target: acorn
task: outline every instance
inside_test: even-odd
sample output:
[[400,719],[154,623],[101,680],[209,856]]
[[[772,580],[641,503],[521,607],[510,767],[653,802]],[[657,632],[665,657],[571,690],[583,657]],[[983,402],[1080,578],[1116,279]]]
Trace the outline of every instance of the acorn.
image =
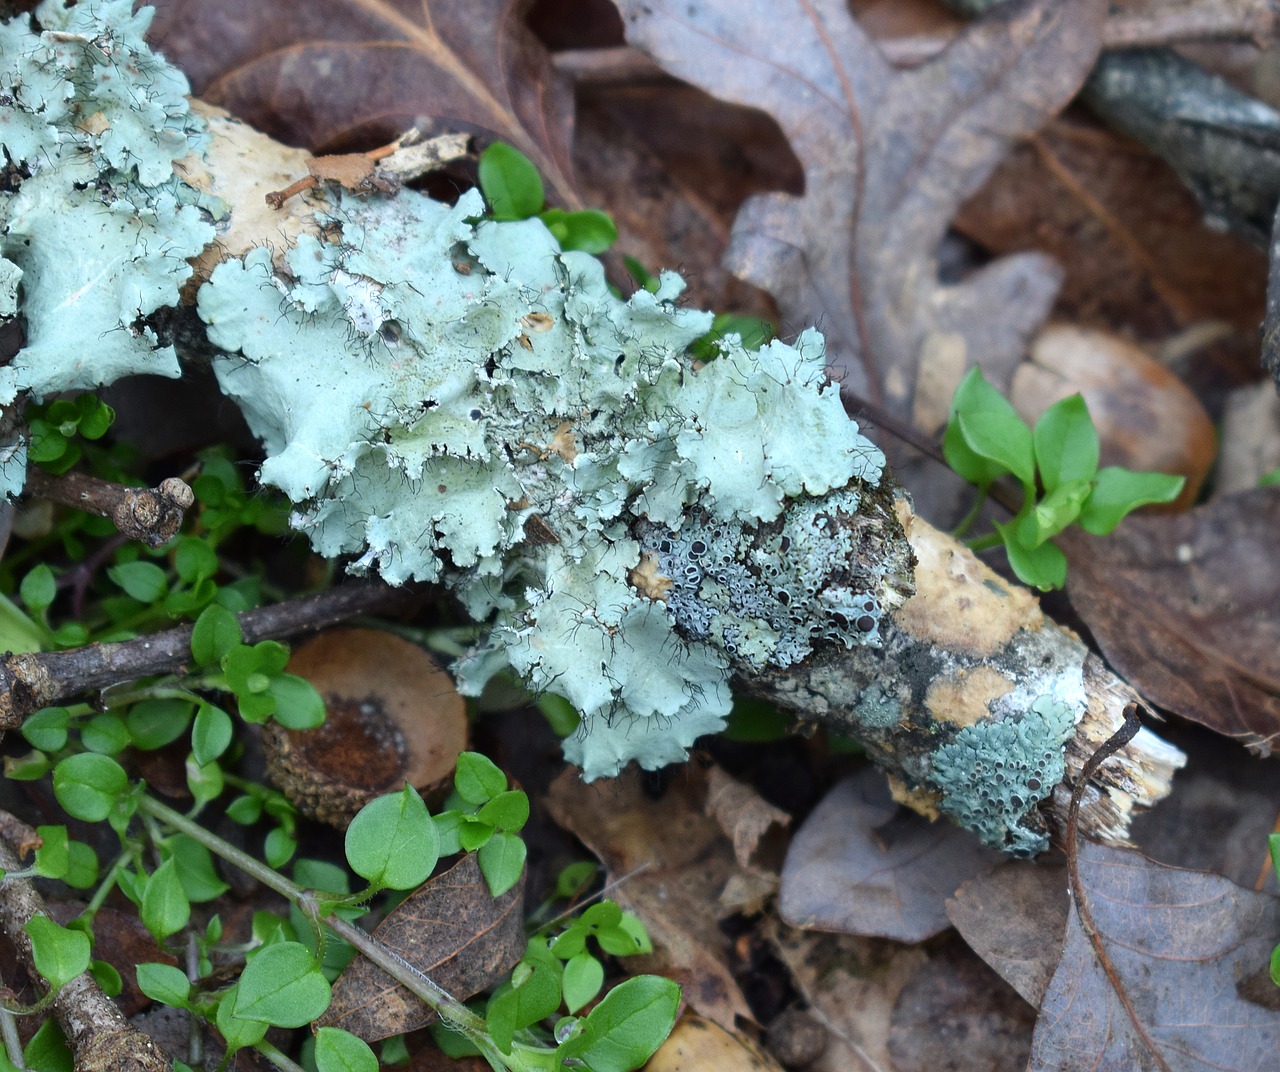
[[310,681],[325,700],[326,721],[314,730],[289,730],[271,721],[262,727],[268,777],[304,815],[344,830],[364,804],[383,794],[399,791],[406,782],[428,795],[447,786],[468,736],[465,704],[449,676],[424,649],[392,633],[366,628],[337,628],[322,632],[294,650],[286,670]]

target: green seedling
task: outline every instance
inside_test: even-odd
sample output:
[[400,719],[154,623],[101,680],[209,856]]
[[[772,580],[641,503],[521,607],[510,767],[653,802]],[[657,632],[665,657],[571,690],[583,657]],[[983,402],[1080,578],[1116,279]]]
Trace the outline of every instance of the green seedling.
[[1119,467],[1098,468],[1100,441],[1083,397],[1077,394],[1056,403],[1043,413],[1032,430],[976,366],[961,382],[954,395],[943,443],[944,458],[956,473],[979,489],[978,500],[956,533],[961,535],[974,520],[993,482],[1011,475],[1022,485],[1023,503],[1011,522],[995,524],[996,533],[970,542],[975,551],[1003,543],[1013,570],[1022,582],[1042,590],[1058,589],[1065,583],[1067,560],[1053,538],[1073,523],[1092,535],[1109,534],[1129,512],[1145,504],[1172,502],[1181,491],[1186,478],[1154,472],[1135,472]]
[[566,211],[562,209],[545,207],[545,189],[535,165],[520,151],[503,142],[495,142],[480,155],[478,174],[480,188],[496,220],[511,221],[538,218],[546,225],[563,249],[598,254],[608,250],[618,238],[616,226],[608,215],[598,210]]

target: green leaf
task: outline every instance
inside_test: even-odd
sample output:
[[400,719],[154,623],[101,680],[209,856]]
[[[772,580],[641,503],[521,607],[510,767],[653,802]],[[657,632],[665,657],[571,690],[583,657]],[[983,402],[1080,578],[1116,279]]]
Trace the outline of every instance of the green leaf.
[[514,834],[496,832],[478,849],[477,860],[493,897],[497,898],[515,886],[519,880],[524,867],[527,852],[525,844],[521,838]]
[[291,859],[297,848],[297,840],[290,832],[278,826],[269,832],[264,840],[264,857],[271,867],[278,869]]
[[434,822],[439,840],[439,851],[441,857],[450,856],[462,851],[460,832],[466,818],[460,811],[451,809],[434,817]]
[[1018,540],[1026,548],[1035,549],[1048,539],[1056,535],[1077,519],[1083,504],[1092,490],[1091,480],[1070,480],[1060,485],[1033,506],[1017,525]]
[[197,763],[194,754],[189,754],[185,763],[185,770],[187,785],[197,805],[200,806],[208,803],[220,796],[224,787],[224,774],[217,761],[206,764]]
[[138,986],[144,994],[156,1001],[175,1008],[184,1008],[188,1006],[191,985],[186,975],[176,967],[161,963],[142,963],[135,968]]
[[597,255],[606,251],[616,242],[618,236],[617,227],[609,215],[601,211],[592,209],[567,212],[561,209],[549,209],[540,213],[539,217],[557,240],[563,250],[575,250]]
[[237,618],[231,611],[217,604],[211,604],[202,611],[194,624],[191,642],[192,656],[198,666],[204,667],[218,666],[226,655],[234,648],[242,643],[243,635]]
[[177,860],[172,857],[159,866],[148,878],[143,891],[140,915],[143,923],[157,940],[162,940],[185,927],[190,918],[190,905],[177,870]]
[[1185,483],[1185,477],[1152,472],[1135,472],[1119,467],[1108,467],[1098,472],[1092,493],[1082,508],[1079,519],[1080,528],[1094,535],[1104,535],[1110,533],[1128,513],[1142,505],[1171,502],[1178,497]]
[[364,1041],[356,1036],[341,1029],[325,1026],[317,1031],[315,1041],[314,1058],[318,1072],[378,1072],[379,1066],[378,1058]]
[[557,1048],[557,1059],[575,1058],[595,1072],[628,1072],[643,1065],[668,1036],[673,1026],[680,999],[680,988],[675,982],[656,976],[638,976],[627,980],[611,990],[584,1020],[582,1032]]
[[426,881],[438,861],[439,840],[435,826],[422,799],[411,786],[406,785],[400,793],[381,796],[372,801],[357,813],[346,832],[345,847],[348,861],[353,870],[371,883],[396,889],[411,889]]
[[56,580],[48,564],[40,563],[28,572],[23,578],[19,588],[19,595],[26,609],[35,614],[40,614],[52,604],[57,595]]
[[[494,994],[487,1005],[486,1022],[491,1036],[502,1052],[509,1054],[515,1032],[531,1026],[554,1014],[560,1006],[561,992],[559,975],[551,965],[522,959],[513,975],[513,982],[504,984]],[[518,973],[518,985],[514,985]]]
[[173,698],[143,700],[133,705],[126,716],[125,723],[134,746],[143,750],[153,750],[161,748],[179,738],[186,730],[191,721],[194,705],[189,701]]
[[23,1055],[27,1069],[31,1072],[73,1072],[73,1057],[55,1017],[49,1017],[23,1049]]
[[35,915],[22,927],[31,940],[32,954],[36,969],[49,983],[51,988],[56,990],[81,974],[89,967],[91,945],[89,937],[82,931],[61,926],[45,915]]
[[62,825],[41,825],[36,828],[36,832],[42,841],[42,846],[35,851],[34,866],[35,872],[42,877],[60,879],[68,872],[70,864],[69,841],[67,828]]
[[288,729],[299,730],[315,729],[324,723],[326,715],[324,700],[311,682],[297,675],[282,673],[271,678],[268,691],[275,701],[274,720]]
[[232,821],[242,825],[250,825],[258,821],[262,813],[262,802],[259,798],[249,795],[243,795],[234,799],[226,809],[226,814]]
[[113,409],[92,395],[86,393],[75,400],[80,414],[77,426],[78,433],[90,441],[99,439],[106,433],[114,422],[116,415]]
[[107,818],[116,802],[128,789],[128,777],[119,763],[109,757],[93,753],[83,753],[62,759],[54,769],[53,782],[55,795],[62,807],[73,817],[89,822],[99,822]]
[[693,356],[705,362],[716,359],[721,353],[719,342],[730,334],[738,335],[744,348],[753,352],[770,341],[776,334],[775,325],[769,320],[732,313],[718,313],[714,318],[711,329],[691,345],[690,350]]
[[73,840],[68,843],[68,869],[62,880],[68,885],[76,889],[89,889],[96,886],[100,870],[97,856],[89,845]]
[[107,570],[108,576],[131,597],[142,603],[149,604],[160,600],[167,594],[169,587],[168,581],[164,571],[154,563],[140,561],[113,566]]
[[1097,471],[1099,456],[1099,438],[1086,404],[1081,394],[1075,394],[1056,403],[1044,412],[1036,424],[1033,434],[1036,461],[1045,490],[1051,492],[1067,482],[1092,480]]
[[40,710],[32,714],[22,723],[21,734],[33,747],[50,752],[59,751],[66,745],[70,714],[65,707],[53,707]]
[[167,840],[166,847],[176,864],[178,876],[187,899],[193,903],[202,903],[214,900],[229,889],[216,870],[212,854],[208,848],[188,835],[176,834]]
[[595,878],[599,870],[599,865],[592,861],[583,860],[572,863],[563,868],[556,877],[553,896],[557,899],[569,900],[580,895]]
[[508,790],[495,796],[480,808],[476,817],[499,830],[514,833],[523,828],[529,817],[529,802],[526,794],[519,790]]
[[235,1016],[281,1027],[298,1028],[314,1020],[329,1006],[330,986],[311,953],[298,942],[280,942],[264,948],[249,961],[239,980],[234,1010]]
[[114,713],[107,712],[95,716],[81,726],[81,743],[91,751],[107,755],[117,755],[130,744],[131,736],[123,719]]
[[195,584],[201,580],[213,577],[218,571],[218,560],[216,552],[205,540],[192,536],[182,536],[177,542],[174,554],[174,565],[180,579],[187,584]]
[[463,815],[457,830],[458,841],[462,850],[468,852],[476,851],[489,841],[494,834],[494,828],[489,824],[481,821],[470,815]]
[[1010,471],[1026,486],[1034,481],[1034,450],[1031,431],[1021,419],[1008,401],[985,379],[980,368],[975,367],[960,383],[952,399],[952,416],[944,435],[943,450],[947,462],[962,478],[983,488]]
[[92,960],[89,967],[90,974],[107,997],[113,998],[119,995],[123,989],[123,978],[113,965],[105,961],[99,960]]
[[271,1025],[267,1023],[235,1015],[234,1008],[238,997],[239,983],[225,991],[217,1010],[215,1023],[223,1037],[230,1052],[255,1044],[263,1038]]
[[223,755],[231,743],[233,735],[233,725],[231,717],[221,708],[205,703],[200,706],[195,718],[192,734],[192,749],[197,763],[202,765],[213,762]]
[[545,199],[543,184],[535,166],[523,153],[503,142],[495,142],[481,154],[478,167],[478,178],[481,191],[493,211],[493,217],[498,220],[519,220],[531,217],[542,209]]
[[1016,520],[1004,525],[996,523],[995,527],[1003,539],[1010,564],[1018,578],[1024,583],[1044,591],[1060,588],[1065,582],[1067,563],[1064,555],[1054,542],[1047,541],[1032,549],[1027,548],[1017,539],[1016,530],[1018,524]]
[[506,776],[489,758],[479,753],[466,751],[459,754],[454,779],[456,791],[469,805],[480,806],[507,789],[508,783]]
[[600,961],[588,952],[583,951],[568,960],[565,965],[561,982],[565,1005],[570,1013],[575,1013],[593,1000],[599,992],[603,984],[604,970]]

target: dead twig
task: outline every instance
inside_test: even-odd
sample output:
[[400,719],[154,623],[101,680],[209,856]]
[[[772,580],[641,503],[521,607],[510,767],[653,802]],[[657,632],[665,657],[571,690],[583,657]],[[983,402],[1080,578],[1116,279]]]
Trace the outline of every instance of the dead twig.
[[1162,1072],[1171,1072],[1156,1043],[1139,1017],[1126,989],[1115,968],[1093,918],[1086,891],[1080,876],[1078,856],[1078,834],[1080,806],[1088,783],[1101,766],[1134,738],[1142,727],[1138,714],[1138,703],[1129,703],[1124,710],[1124,723],[1095,750],[1081,769],[1072,792],[1066,820],[1065,846],[1072,898],[1079,921],[1110,984],[1139,1037]]
[[[30,714],[43,707],[126,681],[149,675],[178,672],[189,663],[192,626],[186,625],[124,642],[91,644],[70,651],[10,654],[0,660],[0,731],[17,727]],[[275,605],[244,612],[237,617],[246,643],[314,632],[363,613],[386,608],[423,591],[418,585],[396,589],[380,581],[361,581]]]
[[195,502],[193,491],[183,480],[175,477],[166,479],[154,488],[129,487],[77,472],[68,472],[55,477],[32,465],[27,475],[26,490],[29,494],[108,518],[123,535],[158,548],[176,535],[182,525],[186,512]]

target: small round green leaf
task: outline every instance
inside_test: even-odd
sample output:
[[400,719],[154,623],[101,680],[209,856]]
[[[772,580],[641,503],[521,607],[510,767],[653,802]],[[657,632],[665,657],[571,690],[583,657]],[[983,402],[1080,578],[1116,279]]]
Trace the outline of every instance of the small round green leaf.
[[1053,542],[1047,541],[1032,549],[1026,547],[1018,540],[1016,532],[1018,525],[1016,521],[1004,525],[996,523],[995,527],[1002,537],[1011,566],[1021,582],[1044,591],[1060,588],[1065,582],[1067,565],[1065,555]]
[[458,757],[454,781],[459,796],[470,805],[480,806],[507,789],[508,783],[506,776],[488,757],[476,752],[461,752]]
[[204,579],[212,577],[218,572],[218,555],[205,540],[192,536],[184,536],[178,540],[174,554],[174,565],[179,577],[187,584],[194,584]]
[[377,1057],[363,1040],[344,1030],[332,1027],[322,1027],[316,1033],[314,1058],[318,1072],[378,1072],[379,1064]]
[[562,987],[565,1005],[570,1013],[575,1013],[593,1000],[599,992],[604,980],[603,964],[588,952],[583,951],[577,954],[565,964],[562,979]]
[[214,900],[230,889],[216,870],[211,852],[204,845],[186,834],[177,834],[168,839],[166,847],[176,865],[178,876],[187,899],[193,903],[202,903]]
[[202,765],[213,762],[222,756],[231,743],[233,735],[233,724],[230,716],[221,708],[205,703],[200,705],[196,715],[192,731],[192,750],[197,762]]
[[48,608],[53,602],[57,594],[56,580],[52,571],[47,564],[39,563],[24,576],[19,588],[19,595],[28,611],[38,614]]
[[225,993],[218,1007],[215,1022],[226,1043],[228,1051],[234,1051],[255,1044],[263,1038],[271,1025],[265,1022],[238,1016],[234,1011],[239,991],[239,983]]
[[524,867],[527,852],[525,844],[518,835],[496,832],[477,850],[477,860],[493,897],[498,898],[516,885],[520,878]]
[[28,920],[23,929],[31,939],[32,953],[36,968],[49,983],[52,989],[57,989],[78,976],[89,967],[91,945],[89,937],[82,931],[61,926],[46,916],[38,915]]
[[73,840],[68,843],[68,869],[62,880],[75,889],[90,889],[97,885],[100,869],[98,859],[92,848],[85,843]]
[[231,649],[242,643],[243,635],[237,618],[230,610],[217,604],[211,604],[202,611],[194,624],[191,642],[192,656],[198,666],[203,667],[217,666]]
[[400,793],[381,796],[370,802],[355,816],[347,830],[345,844],[347,858],[353,870],[371,883],[396,889],[410,889],[419,885],[429,877],[438,859],[439,838],[423,799],[407,784]]
[[174,698],[142,700],[131,707],[124,721],[134,746],[143,750],[153,750],[161,748],[179,738],[186,730],[191,720],[194,706],[190,701]]
[[523,828],[529,817],[529,803],[527,795],[521,790],[509,790],[498,794],[481,807],[477,815],[478,819],[491,825],[499,830],[514,833]]
[[1097,471],[1099,456],[1099,438],[1086,403],[1080,394],[1075,394],[1056,403],[1047,409],[1036,423],[1033,433],[1036,462],[1045,490],[1050,493],[1068,481],[1090,481]]
[[314,729],[323,724],[326,714],[324,700],[311,682],[296,675],[281,673],[269,679],[268,691],[275,701],[274,717],[276,722],[289,729],[298,730]]
[[481,154],[478,167],[478,177],[481,190],[492,209],[494,218],[500,220],[521,220],[537,214],[543,207],[545,196],[543,184],[535,166],[523,153],[503,142],[495,142]]
[[43,844],[35,851],[34,868],[36,873],[42,877],[59,879],[66,875],[70,865],[69,841],[67,829],[62,825],[43,825],[37,827],[36,831]]
[[160,941],[182,929],[190,919],[190,905],[177,870],[177,861],[172,857],[159,866],[149,877],[144,887],[140,909],[140,916],[145,926]]
[[564,251],[577,250],[595,255],[605,252],[616,242],[618,235],[617,228],[611,217],[602,211],[592,209],[568,212],[561,209],[549,209],[538,215],[557,240]]
[[31,715],[22,723],[21,733],[33,747],[46,751],[53,752],[61,750],[66,745],[70,714],[65,707],[52,707],[40,710]]
[[163,570],[154,563],[139,561],[115,566],[108,569],[108,576],[130,596],[140,602],[149,604],[161,599],[167,594],[169,586],[167,578]]
[[130,744],[131,735],[123,718],[111,712],[107,712],[95,716],[81,725],[81,742],[88,750],[106,755],[117,755]]
[[136,975],[138,986],[147,996],[168,1006],[182,1008],[187,1007],[191,985],[186,975],[176,967],[161,963],[143,963],[136,966]]
[[281,1027],[298,1028],[315,1020],[329,1005],[330,987],[311,953],[298,942],[281,942],[265,947],[250,960],[239,980],[234,1010],[235,1016]]
[[100,822],[109,815],[117,799],[128,790],[128,779],[126,773],[119,763],[107,756],[91,753],[83,753],[62,759],[53,770],[53,782],[55,795],[61,805],[70,815],[88,822]]

